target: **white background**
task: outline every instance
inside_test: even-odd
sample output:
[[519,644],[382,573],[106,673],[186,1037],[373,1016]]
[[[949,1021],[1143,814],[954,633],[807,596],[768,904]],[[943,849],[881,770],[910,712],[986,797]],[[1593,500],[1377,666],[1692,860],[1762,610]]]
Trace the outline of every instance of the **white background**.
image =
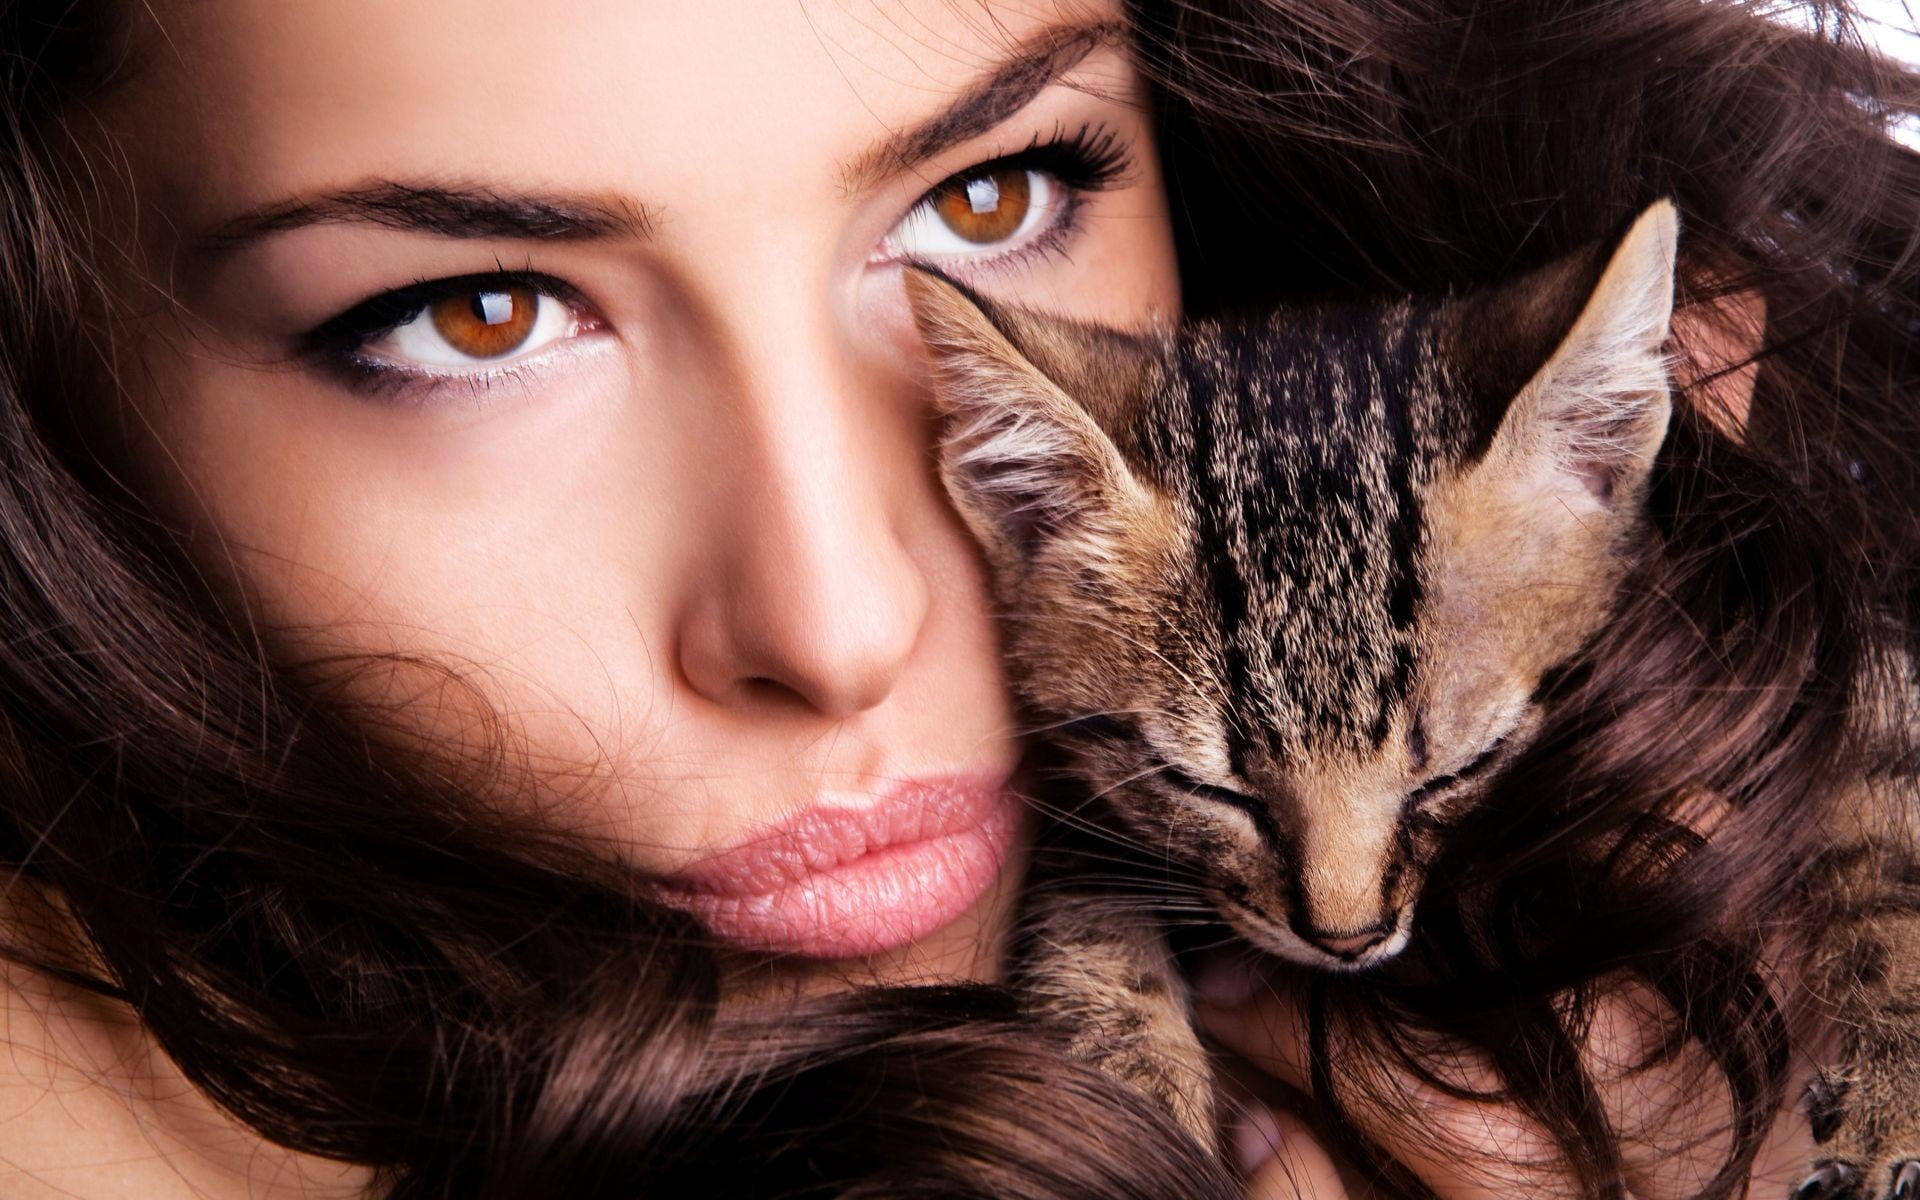
[[1920,66],[1920,33],[1916,33],[1916,19],[1901,0],[1856,0],[1858,11],[1864,19],[1861,26],[1863,34],[1890,55]]

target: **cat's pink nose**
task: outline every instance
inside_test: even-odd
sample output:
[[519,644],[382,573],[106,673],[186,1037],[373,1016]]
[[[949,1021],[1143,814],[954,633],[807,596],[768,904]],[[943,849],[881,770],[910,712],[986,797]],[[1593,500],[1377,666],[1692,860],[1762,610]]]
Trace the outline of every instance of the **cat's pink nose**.
[[1307,941],[1334,956],[1345,959],[1356,958],[1386,939],[1392,931],[1392,926],[1381,926],[1351,934],[1333,934],[1309,927],[1297,927],[1296,931]]

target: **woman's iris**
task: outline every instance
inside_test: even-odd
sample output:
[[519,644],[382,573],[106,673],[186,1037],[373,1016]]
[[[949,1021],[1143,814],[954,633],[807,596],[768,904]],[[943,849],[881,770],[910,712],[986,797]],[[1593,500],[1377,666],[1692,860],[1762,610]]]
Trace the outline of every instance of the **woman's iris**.
[[462,354],[481,359],[501,357],[518,349],[526,342],[536,327],[540,302],[537,293],[526,287],[509,286],[500,288],[480,289],[446,297],[431,304],[428,311],[435,329],[450,347]]
[[962,176],[942,185],[931,198],[933,207],[946,227],[967,242],[984,245],[1005,241],[1019,230],[1031,207],[1030,170],[1017,167],[1001,167]]

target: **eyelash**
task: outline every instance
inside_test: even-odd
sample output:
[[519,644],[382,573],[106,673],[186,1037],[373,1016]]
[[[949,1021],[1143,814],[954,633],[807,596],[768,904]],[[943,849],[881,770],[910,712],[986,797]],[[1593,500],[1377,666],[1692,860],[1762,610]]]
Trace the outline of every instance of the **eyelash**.
[[[579,311],[590,311],[580,290],[560,279],[535,270],[500,270],[420,281],[376,295],[318,325],[298,338],[298,356],[339,376],[352,388],[370,394],[428,394],[450,384],[478,393],[523,378],[525,364],[513,361],[488,370],[452,373],[415,370],[367,356],[366,346],[413,320],[434,303],[481,289],[520,287],[548,296]],[[1063,210],[1050,229],[1025,245],[1004,253],[973,258],[961,269],[972,272],[1008,270],[1064,252],[1087,194],[1115,187],[1129,175],[1133,161],[1119,134],[1109,127],[1086,124],[1069,134],[1062,126],[1044,138],[1038,134],[1020,151],[974,164],[943,179],[913,204],[908,216],[931,204],[941,187],[994,170],[1021,169],[1047,173],[1064,188]]]

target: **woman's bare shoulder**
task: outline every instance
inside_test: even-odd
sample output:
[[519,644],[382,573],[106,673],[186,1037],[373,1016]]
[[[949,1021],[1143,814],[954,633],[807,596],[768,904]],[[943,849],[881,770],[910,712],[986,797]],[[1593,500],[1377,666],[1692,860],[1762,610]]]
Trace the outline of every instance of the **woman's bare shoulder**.
[[[304,1156],[270,1145],[226,1115],[193,1088],[125,1007],[19,964],[0,959],[0,1195],[16,1200],[141,1197],[145,1200],[345,1200],[366,1195],[367,1171]],[[0,935],[16,937],[24,930],[44,931],[48,908],[22,901],[18,889],[0,889]]]

